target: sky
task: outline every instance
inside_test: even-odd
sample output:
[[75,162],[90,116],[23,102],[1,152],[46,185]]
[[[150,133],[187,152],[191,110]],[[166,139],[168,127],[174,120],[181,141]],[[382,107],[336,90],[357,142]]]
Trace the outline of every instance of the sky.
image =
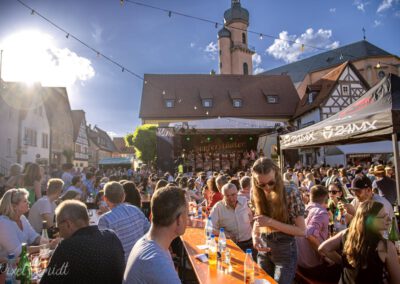
[[[15,0],[0,0],[0,48],[3,52],[1,75],[4,81],[39,81],[45,86],[66,86],[72,109],[85,109],[87,123],[98,126],[113,136],[122,136],[133,131],[140,124],[139,113],[143,82],[75,40],[72,35],[125,68],[141,76],[145,74],[208,74],[212,70],[218,71],[218,56],[217,33],[221,26],[217,30],[213,24],[179,16],[173,13],[170,18],[168,13],[125,2],[121,5],[120,0],[20,0],[65,30],[59,30]],[[307,46],[329,49],[362,40],[365,27],[367,40],[390,53],[400,56],[400,0],[278,0],[241,0],[242,6],[250,12],[250,29],[258,34],[248,34],[248,43],[257,51],[253,57],[254,73],[259,73],[321,52]],[[142,3],[222,23],[224,11],[230,7],[231,0],[136,0]],[[259,32],[276,38],[264,37],[260,39]],[[287,39],[300,43],[296,44],[288,43]],[[302,51],[301,44],[306,45]]]

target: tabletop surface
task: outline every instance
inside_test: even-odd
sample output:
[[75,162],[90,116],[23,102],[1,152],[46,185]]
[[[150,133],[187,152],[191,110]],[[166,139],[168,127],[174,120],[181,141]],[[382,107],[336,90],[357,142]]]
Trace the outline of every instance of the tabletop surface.
[[[226,265],[219,262],[217,267],[213,268],[209,267],[208,262],[202,262],[195,257],[195,256],[206,252],[200,249],[196,246],[205,244],[205,237],[203,221],[194,219],[189,221],[184,235],[180,236],[196,275],[199,283],[243,283],[244,279],[244,266],[245,254],[232,240],[227,240],[227,248],[229,248],[231,252],[231,259],[232,271],[229,272]],[[276,283],[271,277],[254,262],[254,278],[259,283]],[[264,279],[264,281],[260,281],[260,279]]]

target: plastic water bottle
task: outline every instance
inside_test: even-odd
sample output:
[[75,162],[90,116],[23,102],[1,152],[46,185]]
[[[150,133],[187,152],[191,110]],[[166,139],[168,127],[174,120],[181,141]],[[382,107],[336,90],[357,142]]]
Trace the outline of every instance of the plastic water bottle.
[[8,254],[7,262],[7,266],[6,275],[5,284],[15,284],[16,282],[16,274],[15,276],[16,270],[16,261],[15,254],[13,253],[9,253],[11,254]]
[[254,264],[252,256],[252,250],[250,249],[246,249],[246,253],[244,265],[244,281],[246,284],[250,284],[254,283]]
[[276,265],[275,267],[274,276],[274,280],[278,282],[279,282],[281,275],[281,271],[283,267],[280,265]]
[[226,237],[224,232],[224,228],[220,228],[220,231],[218,241],[218,249],[221,255],[223,255],[224,250],[225,252],[226,246]]
[[208,217],[205,228],[206,240],[206,242],[208,245],[213,231],[213,227],[211,219],[211,217]]
[[200,203],[198,206],[198,219],[202,219],[202,207]]
[[217,245],[216,243],[214,234],[212,234],[209,243],[209,248],[208,252],[209,256],[209,265],[212,266],[216,266],[217,262]]

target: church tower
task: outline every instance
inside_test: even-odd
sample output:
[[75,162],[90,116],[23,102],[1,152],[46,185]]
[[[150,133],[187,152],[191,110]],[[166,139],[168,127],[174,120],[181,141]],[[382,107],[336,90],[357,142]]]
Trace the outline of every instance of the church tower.
[[247,29],[249,25],[249,14],[248,10],[241,7],[240,0],[231,0],[231,8],[225,11],[224,16],[224,26],[218,33],[220,74],[228,74],[251,75],[253,70],[252,61],[252,56],[256,51],[249,49],[248,44]]

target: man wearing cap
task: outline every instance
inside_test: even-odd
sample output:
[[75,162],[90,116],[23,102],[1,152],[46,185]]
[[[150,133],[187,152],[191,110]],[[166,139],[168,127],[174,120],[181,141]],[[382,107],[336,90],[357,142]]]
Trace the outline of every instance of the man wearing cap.
[[386,198],[392,205],[395,204],[397,198],[396,187],[396,182],[392,179],[385,175],[385,172],[386,168],[382,165],[378,165],[374,167],[374,174],[376,178],[372,185],[372,188],[377,188],[379,192],[379,195]]
[[361,202],[367,201],[372,199],[374,201],[379,202],[383,204],[386,212],[389,215],[390,221],[394,215],[393,208],[391,204],[383,197],[373,193],[371,180],[368,177],[364,176],[362,177],[357,177],[352,181],[352,185],[350,189],[356,198],[351,202],[351,203],[356,211]]

